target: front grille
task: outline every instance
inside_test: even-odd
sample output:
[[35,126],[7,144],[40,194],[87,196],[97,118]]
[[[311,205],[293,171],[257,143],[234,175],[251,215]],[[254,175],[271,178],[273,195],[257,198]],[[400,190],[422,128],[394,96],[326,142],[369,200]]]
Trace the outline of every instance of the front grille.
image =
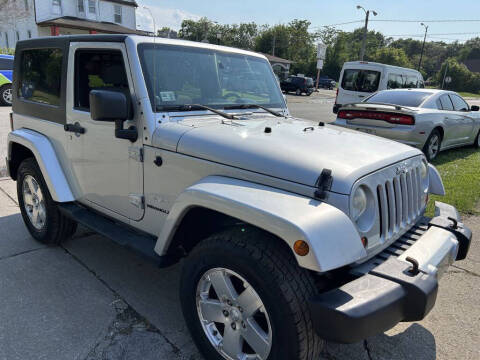
[[420,172],[420,166],[413,166],[408,168],[402,169],[401,173],[395,172],[394,176],[386,179],[377,185],[377,207],[380,230],[380,239],[384,241],[394,237],[410,225],[414,224],[423,210],[422,197],[423,193]]

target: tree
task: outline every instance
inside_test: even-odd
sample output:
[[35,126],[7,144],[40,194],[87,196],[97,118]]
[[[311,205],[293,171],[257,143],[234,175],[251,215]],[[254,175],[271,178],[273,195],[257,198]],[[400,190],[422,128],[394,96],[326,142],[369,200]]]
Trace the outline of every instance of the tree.
[[408,67],[406,68],[412,67],[412,65],[404,51],[400,49],[392,47],[385,47],[377,50],[371,58],[373,61],[385,64],[403,67]]
[[440,71],[438,71],[436,80],[441,87],[445,73],[447,65],[448,64],[446,75],[451,78],[451,82],[449,84],[445,84],[445,89],[457,91],[466,91],[476,93],[480,92],[480,75],[475,73],[470,72],[467,67],[463,64],[459,63],[456,58],[448,58],[442,65]]

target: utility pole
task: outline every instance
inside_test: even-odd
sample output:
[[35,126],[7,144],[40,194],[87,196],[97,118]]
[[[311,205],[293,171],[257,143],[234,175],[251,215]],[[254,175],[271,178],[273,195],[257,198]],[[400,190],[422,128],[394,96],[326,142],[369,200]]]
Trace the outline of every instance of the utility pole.
[[366,16],[364,29],[362,45],[360,57],[360,61],[363,61],[364,59],[366,48],[366,43],[368,31],[368,26],[370,11],[372,12],[374,16],[378,16],[378,13],[372,10],[367,10],[361,6],[357,4],[357,9],[361,9],[365,12]]
[[423,58],[424,51],[426,40],[427,35],[429,26],[428,26],[423,23],[420,25],[425,27],[425,34],[423,43],[421,52],[421,56],[419,62],[418,69],[416,70],[420,71],[421,66]]
[[276,33],[274,33],[273,37],[272,52],[272,56],[275,56],[276,44]]

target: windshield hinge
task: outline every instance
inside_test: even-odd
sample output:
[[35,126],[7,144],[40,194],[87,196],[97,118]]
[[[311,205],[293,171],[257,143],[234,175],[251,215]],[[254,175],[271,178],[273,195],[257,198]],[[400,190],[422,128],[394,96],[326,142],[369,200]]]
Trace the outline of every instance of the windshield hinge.
[[328,169],[323,169],[323,170],[317,181],[315,185],[317,189],[314,193],[315,198],[319,200],[326,200],[327,196],[327,192],[330,191],[332,185],[333,179],[332,174],[332,170]]
[[144,208],[144,196],[139,194],[129,194],[129,200],[130,204],[138,208],[143,210]]
[[134,146],[130,146],[128,150],[129,154],[129,158],[134,160],[138,162],[143,162],[144,160],[143,152],[143,148],[138,147]]

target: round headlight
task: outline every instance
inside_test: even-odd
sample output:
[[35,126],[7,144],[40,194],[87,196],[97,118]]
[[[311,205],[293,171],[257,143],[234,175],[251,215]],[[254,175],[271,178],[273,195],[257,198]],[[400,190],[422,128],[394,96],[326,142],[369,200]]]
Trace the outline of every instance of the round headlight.
[[420,174],[422,179],[425,180],[427,178],[428,172],[428,164],[424,161],[422,161],[422,165],[420,167]]
[[367,207],[367,197],[365,191],[361,188],[363,187],[358,187],[353,196],[352,207],[352,216],[354,220],[356,220],[366,211]]

